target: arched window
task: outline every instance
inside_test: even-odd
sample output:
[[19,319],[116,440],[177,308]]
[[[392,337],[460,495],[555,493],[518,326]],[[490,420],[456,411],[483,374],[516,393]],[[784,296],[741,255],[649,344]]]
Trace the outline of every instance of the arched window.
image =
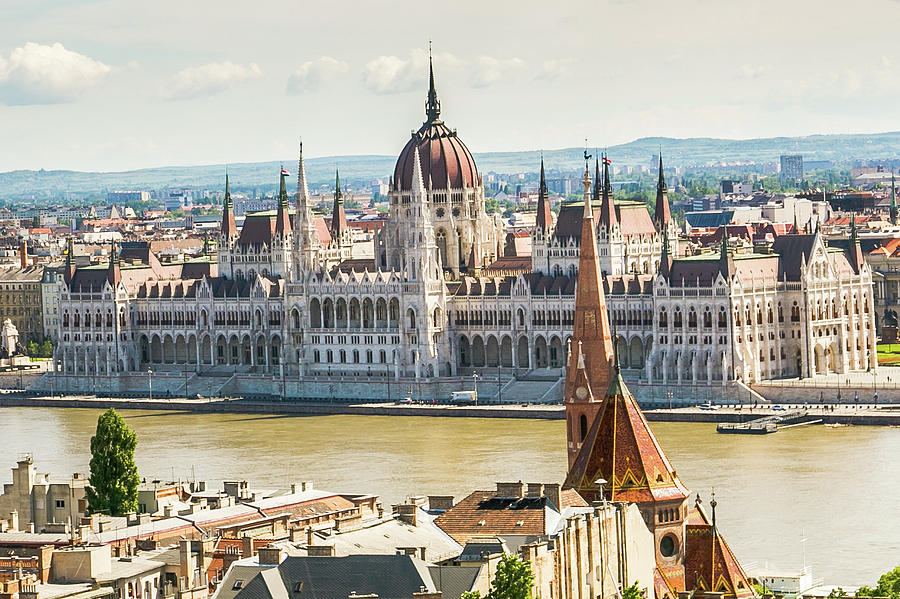
[[579,419],[580,425],[580,440],[583,442],[586,437],[587,433],[588,424],[587,422],[587,418],[585,414],[581,414]]

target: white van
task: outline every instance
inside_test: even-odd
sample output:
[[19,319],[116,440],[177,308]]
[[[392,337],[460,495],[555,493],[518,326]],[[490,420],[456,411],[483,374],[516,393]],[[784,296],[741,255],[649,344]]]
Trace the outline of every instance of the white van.
[[453,404],[464,405],[477,403],[477,391],[455,391],[451,393],[450,402]]

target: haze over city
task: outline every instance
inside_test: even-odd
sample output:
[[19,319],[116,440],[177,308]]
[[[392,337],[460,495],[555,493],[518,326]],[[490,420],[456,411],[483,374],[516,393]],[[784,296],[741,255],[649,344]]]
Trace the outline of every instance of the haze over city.
[[298,135],[307,141],[308,155],[395,154],[405,142],[411,115],[421,114],[426,80],[428,39],[433,40],[435,69],[445,117],[479,151],[555,148],[578,145],[585,136],[601,147],[645,136],[751,138],[766,136],[895,131],[900,111],[894,99],[900,88],[895,32],[900,25],[900,1],[870,0],[855,5],[868,24],[850,25],[845,2],[817,1],[741,3],[694,0],[664,3],[643,0],[559,3],[456,3],[358,2],[307,3],[267,0],[249,5],[206,1],[138,3],[66,0],[3,4],[0,25],[0,125],[7,142],[0,149],[0,170],[35,169],[119,170],[152,166],[271,160],[293,155]]

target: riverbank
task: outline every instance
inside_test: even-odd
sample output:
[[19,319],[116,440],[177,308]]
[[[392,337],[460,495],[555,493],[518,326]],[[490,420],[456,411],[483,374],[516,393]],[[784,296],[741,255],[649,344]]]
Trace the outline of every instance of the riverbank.
[[[106,409],[110,407],[120,410],[155,410],[212,413],[327,415],[415,416],[552,420],[561,420],[565,418],[564,406],[560,404],[517,404],[464,406],[378,402],[379,403],[278,401],[264,401],[236,398],[205,398],[201,399],[169,398],[114,398],[90,396],[32,396],[10,393],[0,396],[0,406]],[[741,423],[765,416],[778,415],[780,411],[767,407],[740,406],[706,410],[696,407],[688,407],[665,409],[645,409],[644,414],[648,421],[717,423]],[[827,404],[809,408],[809,417],[827,424],[882,426],[900,426],[900,409],[896,406]]]

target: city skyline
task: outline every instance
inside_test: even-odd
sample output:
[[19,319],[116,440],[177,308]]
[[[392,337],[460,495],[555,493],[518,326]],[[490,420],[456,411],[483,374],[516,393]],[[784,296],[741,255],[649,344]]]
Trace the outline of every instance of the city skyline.
[[[119,170],[143,167],[271,160],[293,153],[297,137],[303,136],[311,156],[397,153],[423,112],[429,38],[433,40],[437,86],[446,120],[478,151],[550,149],[575,146],[586,135],[597,146],[613,145],[646,136],[739,138],[896,130],[898,110],[890,100],[900,88],[899,67],[892,56],[891,22],[900,25],[900,3],[892,0],[870,0],[868,14],[879,14],[880,29],[846,29],[843,13],[819,2],[737,4],[693,1],[667,6],[640,0],[558,6],[552,14],[535,4],[510,6],[459,3],[450,8],[394,2],[376,7],[341,4],[294,12],[289,3],[273,0],[239,13],[209,2],[128,6],[106,1],[74,0],[3,7],[7,16],[0,25],[0,125],[12,141],[0,149],[0,170],[33,169]],[[841,44],[826,42],[839,35]]]

